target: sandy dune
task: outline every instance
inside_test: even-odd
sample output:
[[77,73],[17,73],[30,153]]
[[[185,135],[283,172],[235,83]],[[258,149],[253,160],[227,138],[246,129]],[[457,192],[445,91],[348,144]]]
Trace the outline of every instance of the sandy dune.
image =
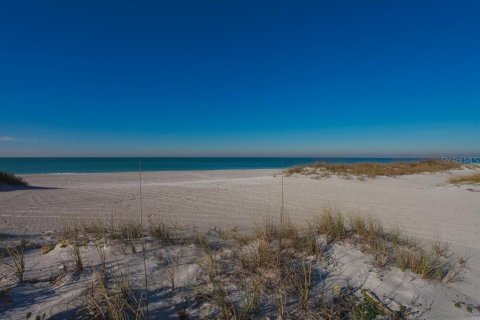
[[[283,178],[284,201],[287,212],[295,222],[304,223],[326,206],[333,206],[347,213],[360,211],[380,218],[386,226],[399,227],[413,236],[427,241],[439,237],[449,242],[457,253],[470,257],[466,283],[453,284],[457,290],[479,304],[480,280],[480,186],[453,186],[446,183],[451,176],[467,174],[469,170],[442,173],[406,176],[395,178],[381,177],[364,181],[337,177],[316,179],[304,176],[292,176]],[[234,170],[230,171],[162,172],[142,173],[142,204],[145,219],[162,218],[176,223],[208,228],[216,226],[227,228],[237,226],[245,230],[267,215],[279,215],[281,203],[282,179],[278,174],[278,170]],[[24,178],[33,186],[25,189],[1,189],[0,194],[0,233],[38,234],[48,230],[59,230],[63,224],[77,219],[106,218],[116,219],[139,215],[139,173],[118,173],[114,174],[29,175]]]

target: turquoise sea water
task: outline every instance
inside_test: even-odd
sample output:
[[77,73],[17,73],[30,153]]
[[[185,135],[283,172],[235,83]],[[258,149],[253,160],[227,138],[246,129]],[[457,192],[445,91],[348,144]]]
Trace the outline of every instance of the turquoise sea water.
[[334,163],[375,162],[412,161],[419,159],[415,158],[334,158],[268,157],[149,157],[145,158],[125,157],[91,157],[25,158],[19,158],[7,157],[5,158],[0,158],[0,170],[17,174],[52,173],[90,173],[113,172],[130,172],[139,170],[139,162],[143,171],[197,170],[255,169],[280,168],[289,167],[300,164],[306,164],[320,161]]

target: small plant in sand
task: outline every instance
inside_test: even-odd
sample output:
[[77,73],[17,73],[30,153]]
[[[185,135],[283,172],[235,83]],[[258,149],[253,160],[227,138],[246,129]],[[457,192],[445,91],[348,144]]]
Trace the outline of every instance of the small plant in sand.
[[42,254],[47,254],[54,249],[56,245],[54,244],[48,244],[46,245],[45,245],[41,248],[42,252]]
[[79,272],[83,271],[84,265],[83,267],[83,262],[80,250],[80,247],[79,242],[75,241],[73,241],[71,245],[72,245],[72,253],[74,258],[76,271]]
[[301,279],[302,277],[299,287],[300,297],[299,302],[300,300],[300,305],[303,310],[306,310],[308,301],[310,299],[312,290],[312,264],[309,262],[305,262],[301,263]]
[[449,183],[454,184],[480,184],[480,173],[476,173],[474,174],[468,175],[466,176],[450,178]]
[[125,241],[129,245],[132,253],[136,253],[136,239],[143,237],[143,227],[140,222],[134,219],[129,219],[125,221],[122,221],[116,228],[113,233],[113,237]]
[[61,242],[65,242],[66,243],[71,239],[73,235],[77,235],[78,237],[79,230],[76,224],[73,223],[69,225],[63,225],[60,231],[59,237]]
[[306,232],[305,240],[304,244],[308,254],[312,255],[316,255],[319,253],[319,249],[317,243],[314,230],[311,226],[309,226],[307,231]]
[[130,285],[130,280],[128,277],[128,270],[124,270],[118,265],[116,271],[113,277],[113,282],[106,281],[103,275],[99,273],[96,274],[96,279],[92,282],[90,287],[82,297],[82,301],[81,306],[77,313],[77,317],[81,319],[112,319],[119,320],[144,319],[144,313],[141,304],[135,296],[134,292]]
[[28,312],[25,317],[27,320],[31,319],[36,320],[42,320],[46,319],[46,314],[44,313],[40,315],[36,315],[33,319],[32,316],[33,316],[32,312]]
[[150,222],[150,232],[151,236],[158,240],[162,240],[162,241],[166,240],[170,240],[170,233],[168,228],[166,224],[160,221],[161,222]]
[[[353,240],[361,241],[360,242],[367,246],[367,251],[373,255],[375,263],[379,267],[385,267],[392,259],[391,247],[388,243],[388,233],[384,231],[382,224],[378,221],[369,216],[370,217],[364,217],[360,215],[352,215],[349,220],[350,224],[350,231],[353,237],[357,237]],[[399,235],[395,235],[391,237],[396,239]]]
[[79,233],[77,228],[69,236],[69,238],[68,243],[71,245],[70,250],[71,256],[72,256],[75,263],[75,270],[78,272],[82,272],[84,268],[81,250],[82,243],[79,237]]
[[204,247],[206,255],[206,272],[212,289],[209,295],[219,310],[221,319],[227,319],[236,318],[236,313],[235,306],[229,297],[220,279],[219,270],[219,266],[212,252],[208,249],[208,245]]
[[100,273],[104,275],[106,278],[107,272],[107,259],[104,245],[101,243],[96,243],[95,245],[99,259],[100,265]]
[[260,296],[262,288],[262,284],[260,280],[256,279],[248,286],[245,295],[245,299],[241,309],[239,313],[240,313],[239,319],[251,319],[258,312],[260,300]]
[[81,230],[83,234],[90,234],[94,236],[96,240],[103,239],[101,238],[106,239],[107,237],[108,229],[105,222],[104,221],[99,219],[100,220],[92,220],[87,223],[85,223],[85,222],[81,224],[79,229]]
[[140,222],[134,219],[129,219],[125,221],[123,221],[117,226],[116,233],[116,237],[123,240],[128,239],[132,239],[139,238],[143,236],[143,228]]
[[24,281],[25,266],[25,262],[24,249],[25,243],[22,241],[19,246],[14,247],[10,247],[6,248],[5,252],[6,256],[1,260],[2,264],[12,271],[19,281],[22,282]]
[[315,315],[321,319],[360,319],[364,320],[377,319],[405,319],[404,313],[395,312],[391,310],[367,290],[362,290],[360,295],[355,288],[345,287],[334,291],[333,297],[328,302],[320,299],[314,310]]
[[453,258],[451,255],[445,256],[443,252],[439,252],[434,246],[428,250],[425,250],[421,248],[399,248],[396,252],[396,260],[398,267],[402,270],[406,270],[408,269],[417,274],[424,279],[448,282],[455,282],[461,279],[461,275],[467,264],[467,260],[462,258]]
[[328,242],[336,241],[345,239],[347,235],[347,231],[344,218],[339,211],[331,208],[326,208],[323,213],[314,220],[314,224],[317,232],[322,235],[326,236]]

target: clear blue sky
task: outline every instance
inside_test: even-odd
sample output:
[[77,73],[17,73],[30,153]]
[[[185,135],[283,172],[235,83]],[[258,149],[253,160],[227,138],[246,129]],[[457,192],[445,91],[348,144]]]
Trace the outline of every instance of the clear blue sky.
[[480,1],[135,1],[40,1],[2,0],[0,4],[0,156],[45,155],[334,155],[411,155],[480,154]]

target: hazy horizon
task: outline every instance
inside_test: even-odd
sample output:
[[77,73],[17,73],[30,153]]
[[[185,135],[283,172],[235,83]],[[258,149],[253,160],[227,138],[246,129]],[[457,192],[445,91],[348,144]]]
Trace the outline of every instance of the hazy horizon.
[[0,158],[412,158],[466,158],[464,159],[471,158],[479,159],[480,157],[475,153],[459,153],[425,154],[342,154],[211,154],[206,153],[202,154],[121,154],[116,154],[112,155],[106,154],[86,154],[44,155],[16,155],[0,156]]

